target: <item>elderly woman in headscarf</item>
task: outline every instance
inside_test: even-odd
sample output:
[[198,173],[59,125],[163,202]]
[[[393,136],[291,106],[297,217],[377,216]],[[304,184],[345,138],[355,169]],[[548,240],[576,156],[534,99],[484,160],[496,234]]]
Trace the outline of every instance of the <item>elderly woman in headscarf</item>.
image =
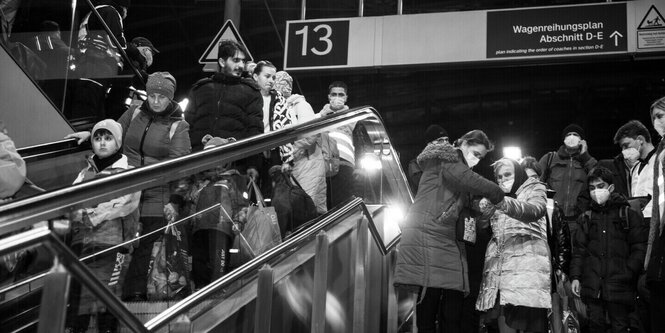
[[490,217],[492,236],[486,251],[483,278],[476,306],[479,311],[487,311],[486,320],[497,319],[500,333],[521,331],[530,332],[545,332],[547,309],[551,308],[550,279],[550,250],[547,242],[546,223],[546,186],[535,178],[528,177],[522,166],[514,160],[504,158],[494,163],[494,173],[497,182],[505,193],[505,200],[498,205],[492,205],[485,198],[479,203],[485,217]]
[[[291,170],[292,174],[305,191],[313,200],[318,213],[322,214],[327,211],[326,204],[326,192],[325,167],[321,148],[317,143],[318,135],[301,139],[291,144],[280,147],[280,151],[283,162],[283,169]],[[284,127],[288,127],[301,124],[316,118],[311,106],[302,95],[292,93],[293,85],[293,79],[287,72],[283,71],[276,72],[274,88],[286,99],[287,107],[286,114],[281,117],[285,122]]]

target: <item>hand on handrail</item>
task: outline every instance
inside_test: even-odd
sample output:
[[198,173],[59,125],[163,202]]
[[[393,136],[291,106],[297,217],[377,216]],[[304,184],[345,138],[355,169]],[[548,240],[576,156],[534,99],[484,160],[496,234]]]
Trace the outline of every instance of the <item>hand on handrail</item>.
[[74,138],[77,139],[77,144],[81,144],[86,141],[90,140],[91,133],[88,131],[79,131],[81,132],[77,132],[69,134],[64,137],[66,139]]

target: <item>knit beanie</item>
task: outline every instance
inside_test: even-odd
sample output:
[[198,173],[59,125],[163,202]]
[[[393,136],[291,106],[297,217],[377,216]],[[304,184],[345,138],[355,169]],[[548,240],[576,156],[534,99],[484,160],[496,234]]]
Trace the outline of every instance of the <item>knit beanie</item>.
[[578,125],[573,123],[565,127],[563,131],[562,132],[562,141],[568,135],[566,134],[573,132],[578,134],[583,141],[585,138],[585,133],[581,126]]
[[176,87],[176,80],[170,73],[166,72],[155,72],[149,76],[146,85],[146,91],[148,95],[154,93],[158,93],[163,95],[167,97],[171,100],[173,100]]
[[438,125],[434,124],[429,126],[428,127],[425,132],[424,137],[426,143],[428,143],[442,137],[447,137],[448,135],[447,131],[442,127]]
[[91,132],[91,138],[93,138],[96,132],[101,129],[105,129],[109,131],[113,136],[119,149],[122,145],[122,134],[123,132],[122,127],[119,123],[112,119],[105,119],[95,124]]

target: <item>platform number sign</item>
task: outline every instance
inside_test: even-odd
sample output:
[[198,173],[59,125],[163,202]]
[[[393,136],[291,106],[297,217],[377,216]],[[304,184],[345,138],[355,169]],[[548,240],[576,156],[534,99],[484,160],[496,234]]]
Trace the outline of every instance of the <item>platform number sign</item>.
[[341,20],[339,21],[309,21],[289,22],[287,27],[286,68],[320,67],[333,66],[347,66],[348,58],[349,30],[349,20]]

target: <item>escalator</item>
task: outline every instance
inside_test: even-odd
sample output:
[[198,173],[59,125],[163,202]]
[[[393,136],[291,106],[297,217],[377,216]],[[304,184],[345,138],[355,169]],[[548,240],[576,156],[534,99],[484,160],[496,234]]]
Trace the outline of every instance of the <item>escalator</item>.
[[[0,247],[0,255],[10,255],[26,248],[38,248],[51,255],[49,272],[42,276],[36,274],[0,287],[0,294],[7,302],[11,292],[19,296],[5,306],[20,310],[12,313],[12,331],[21,332],[29,331],[52,332],[62,331],[66,324],[69,283],[70,278],[82,284],[120,321],[120,331],[133,332],[180,331],[211,332],[247,332],[251,331],[296,332],[306,331],[359,332],[397,332],[400,324],[404,322],[411,306],[391,288],[395,246],[399,239],[399,219],[412,199],[405,177],[378,113],[370,107],[362,107],[337,115],[153,165],[134,169],[115,175],[41,193],[0,206],[0,235],[7,237]],[[72,210],[94,205],[122,195],[185,178],[282,145],[348,124],[354,124],[358,135],[353,137],[358,165],[354,173],[354,197],[311,222],[281,244],[183,299],[166,302],[123,303],[98,281],[86,267],[90,260],[78,258],[68,249],[54,222]],[[199,215],[218,209],[218,205],[182,218],[177,222],[187,225]],[[89,332],[94,332],[96,322],[93,316]],[[48,226],[37,226],[41,221],[49,221]]]

